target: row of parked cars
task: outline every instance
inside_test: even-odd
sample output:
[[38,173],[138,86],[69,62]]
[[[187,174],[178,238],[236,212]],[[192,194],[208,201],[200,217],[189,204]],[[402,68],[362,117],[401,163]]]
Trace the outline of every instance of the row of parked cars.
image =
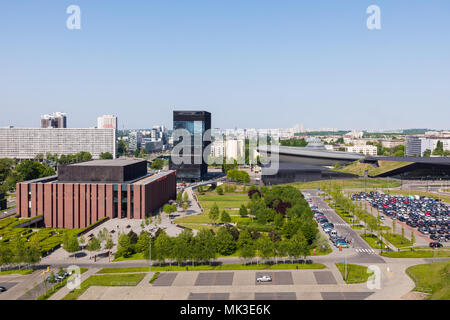
[[419,232],[430,237],[431,240],[443,242],[450,241],[450,208],[443,202],[430,198],[422,196],[407,196],[383,194],[376,192],[362,192],[351,195],[354,200],[365,200],[369,202],[371,206],[390,218],[406,223],[409,227],[417,228]]
[[308,193],[304,194],[304,196],[306,201],[308,201],[310,207],[314,213],[314,218],[318,224],[324,231],[329,236],[330,240],[336,248],[337,247],[348,248],[350,243],[351,242],[343,237],[339,236],[337,231],[334,227],[334,224],[330,222],[324,214],[320,212],[318,207],[314,205]]
[[64,280],[64,279],[72,274],[72,271],[70,272],[69,273],[63,270],[60,270],[59,272],[54,275],[51,275],[46,278],[46,281],[51,283],[60,282]]

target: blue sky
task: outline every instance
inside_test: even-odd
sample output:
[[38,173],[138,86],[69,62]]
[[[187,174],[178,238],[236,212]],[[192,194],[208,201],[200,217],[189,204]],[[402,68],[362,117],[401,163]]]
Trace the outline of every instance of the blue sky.
[[[450,0],[389,0],[294,1],[236,0],[221,1],[215,0],[150,0],[146,1],[62,0],[3,0],[0,4],[0,103],[1,109],[0,126],[38,127],[40,114],[58,111],[67,112],[69,127],[86,127],[96,125],[96,117],[102,114],[118,114],[120,128],[147,128],[159,123],[171,127],[172,110],[201,108],[212,112],[213,127],[290,127],[300,122],[311,128],[328,127],[356,129],[419,128],[450,129]],[[381,8],[382,30],[371,31],[366,28],[366,8],[374,3]],[[71,3],[81,7],[81,30],[67,30],[66,25],[66,9]]]

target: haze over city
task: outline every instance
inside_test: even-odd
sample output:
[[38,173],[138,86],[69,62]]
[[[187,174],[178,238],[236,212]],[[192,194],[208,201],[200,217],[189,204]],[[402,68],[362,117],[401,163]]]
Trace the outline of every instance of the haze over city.
[[302,122],[310,128],[367,129],[424,128],[448,129],[450,90],[450,72],[448,32],[450,28],[450,2],[444,1],[375,1],[382,9],[382,30],[372,31],[366,28],[366,9],[374,1],[315,2],[284,1],[282,5],[272,1],[235,1],[220,3],[208,1],[169,2],[159,1],[133,1],[132,5],[123,2],[99,1],[75,1],[81,8],[81,30],[66,29],[67,8],[74,1],[42,2],[6,1],[0,5],[0,34],[3,44],[0,54],[3,75],[0,79],[2,108],[0,126],[39,127],[39,115],[59,110],[69,114],[68,127],[94,127],[96,117],[102,114],[115,114],[120,118],[119,128],[146,128],[158,123],[171,128],[172,109],[208,110],[214,114],[212,126],[223,128],[286,128]]

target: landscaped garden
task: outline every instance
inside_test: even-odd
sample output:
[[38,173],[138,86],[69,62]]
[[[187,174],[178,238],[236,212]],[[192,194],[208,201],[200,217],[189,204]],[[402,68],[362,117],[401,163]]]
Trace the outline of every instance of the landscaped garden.
[[[199,199],[206,211],[201,215],[184,218],[194,225],[199,226],[199,231],[195,236],[190,229],[185,229],[176,237],[170,237],[161,229],[157,230],[153,237],[142,231],[139,236],[133,232],[119,235],[118,249],[115,255],[115,261],[120,261],[134,259],[148,259],[151,251],[152,260],[163,266],[167,261],[183,266],[195,263],[199,264],[212,261],[221,256],[237,256],[248,262],[256,259],[262,262],[285,257],[297,258],[315,255],[322,255],[331,252],[327,239],[319,233],[317,223],[312,219],[313,214],[307,202],[296,188],[288,186],[278,186],[273,188],[263,187],[259,188],[251,187],[247,195],[199,195]],[[235,208],[236,215],[229,215],[230,208]],[[219,227],[216,222],[220,219],[223,225]],[[233,218],[237,223],[232,226]],[[180,219],[175,222],[180,223]]]

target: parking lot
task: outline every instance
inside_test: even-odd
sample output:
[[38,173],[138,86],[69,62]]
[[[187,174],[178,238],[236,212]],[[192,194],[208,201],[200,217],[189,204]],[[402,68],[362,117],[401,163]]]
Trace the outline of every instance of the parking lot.
[[366,200],[374,208],[384,215],[391,219],[406,223],[407,226],[414,228],[422,235],[430,239],[430,246],[440,247],[448,241],[450,242],[450,208],[444,203],[431,198],[415,196],[404,196],[384,194],[376,192],[370,192],[368,193],[362,192],[351,195],[354,200]]

